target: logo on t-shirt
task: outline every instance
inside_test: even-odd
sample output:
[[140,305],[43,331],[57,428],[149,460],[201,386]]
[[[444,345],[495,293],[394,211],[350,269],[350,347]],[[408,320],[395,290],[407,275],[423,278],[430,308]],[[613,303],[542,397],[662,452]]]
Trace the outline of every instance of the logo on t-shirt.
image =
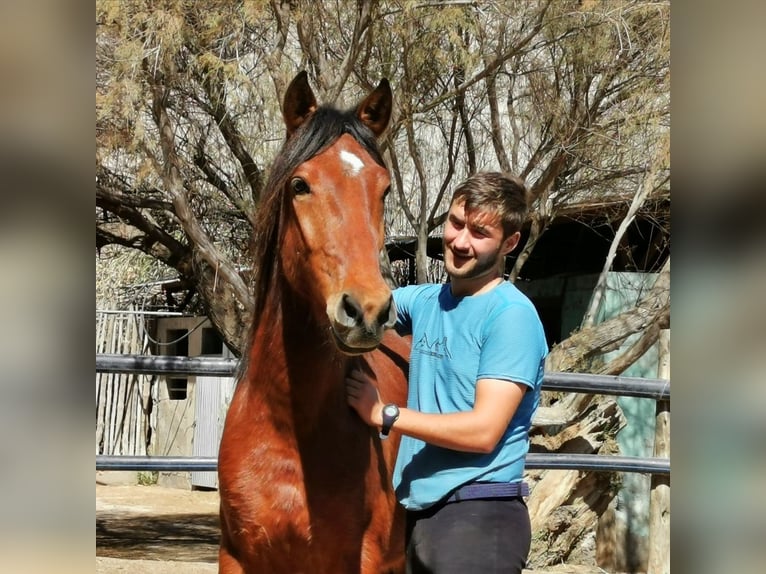
[[422,338],[418,341],[416,343],[413,350],[420,353],[436,357],[441,359],[446,357],[451,359],[452,356],[447,345],[447,337],[445,336],[440,340],[429,342],[427,334],[424,334]]

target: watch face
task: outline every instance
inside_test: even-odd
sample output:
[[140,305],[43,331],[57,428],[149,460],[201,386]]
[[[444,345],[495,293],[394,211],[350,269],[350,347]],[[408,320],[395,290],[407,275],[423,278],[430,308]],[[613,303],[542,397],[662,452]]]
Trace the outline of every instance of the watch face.
[[397,413],[398,409],[395,405],[386,405],[383,411],[385,415],[389,416],[393,416]]

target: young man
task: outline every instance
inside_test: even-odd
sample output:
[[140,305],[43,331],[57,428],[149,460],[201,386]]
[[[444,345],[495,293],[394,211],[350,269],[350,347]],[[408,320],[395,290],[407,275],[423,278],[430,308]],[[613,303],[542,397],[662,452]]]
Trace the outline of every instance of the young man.
[[522,496],[529,494],[522,480],[531,418],[538,404],[547,347],[542,325],[533,304],[512,284],[502,279],[503,258],[516,247],[527,212],[527,190],[518,177],[500,173],[480,173],[469,178],[454,191],[444,231],[444,263],[451,282],[444,285],[429,284],[403,287],[393,292],[398,314],[397,331],[413,334],[407,406],[386,404],[364,372],[352,371],[346,381],[348,402],[366,423],[380,427],[382,435],[397,431],[403,435],[393,477],[398,500],[407,510],[407,573],[520,573],[529,554],[531,531],[528,511]]

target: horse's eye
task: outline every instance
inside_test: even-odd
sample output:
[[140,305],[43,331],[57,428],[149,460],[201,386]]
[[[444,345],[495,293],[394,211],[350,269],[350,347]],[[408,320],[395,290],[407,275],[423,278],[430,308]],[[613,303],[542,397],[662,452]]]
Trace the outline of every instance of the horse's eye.
[[290,182],[290,186],[293,192],[297,195],[307,194],[310,192],[310,188],[308,184],[300,177],[294,177]]

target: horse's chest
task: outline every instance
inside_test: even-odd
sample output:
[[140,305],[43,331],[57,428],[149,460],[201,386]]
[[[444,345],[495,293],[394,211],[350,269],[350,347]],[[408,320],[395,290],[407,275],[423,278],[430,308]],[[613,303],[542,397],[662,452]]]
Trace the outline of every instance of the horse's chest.
[[[294,402],[289,409],[274,408],[274,401],[249,401],[248,408],[234,411],[232,420],[242,413],[234,433],[225,434],[221,450],[222,511],[227,518],[230,535],[252,560],[254,571],[284,571],[285,565],[293,565],[295,573],[308,564],[313,572],[352,572],[359,568],[360,553],[370,517],[380,503],[380,484],[387,484],[387,478],[379,475],[381,468],[369,429],[344,405],[326,404],[319,421],[300,426],[307,418],[297,417]],[[263,409],[269,403],[270,410]]]
[[[297,572],[308,565],[311,572],[351,572],[358,568],[362,543],[366,528],[365,517],[369,516],[370,504],[364,476],[351,476],[335,463],[333,455],[326,457],[328,464],[320,469],[317,463],[324,457],[313,449],[302,457],[299,450],[283,450],[278,458],[273,451],[256,466],[249,492],[240,492],[236,498],[245,503],[236,509],[238,528],[243,541],[259,571],[284,571]],[[288,564],[293,569],[283,570]]]
[[361,512],[368,502],[365,485],[370,474],[375,474],[379,468],[376,453],[370,441],[370,432],[366,426],[331,420],[320,428],[299,435],[286,426],[279,429],[266,421],[252,438],[252,449],[248,455],[237,460],[238,474],[242,478],[238,488],[249,490],[253,509],[267,519],[283,524],[292,523],[301,529],[307,522],[307,515],[311,522],[323,521],[325,515],[333,517],[336,524],[340,514]]

